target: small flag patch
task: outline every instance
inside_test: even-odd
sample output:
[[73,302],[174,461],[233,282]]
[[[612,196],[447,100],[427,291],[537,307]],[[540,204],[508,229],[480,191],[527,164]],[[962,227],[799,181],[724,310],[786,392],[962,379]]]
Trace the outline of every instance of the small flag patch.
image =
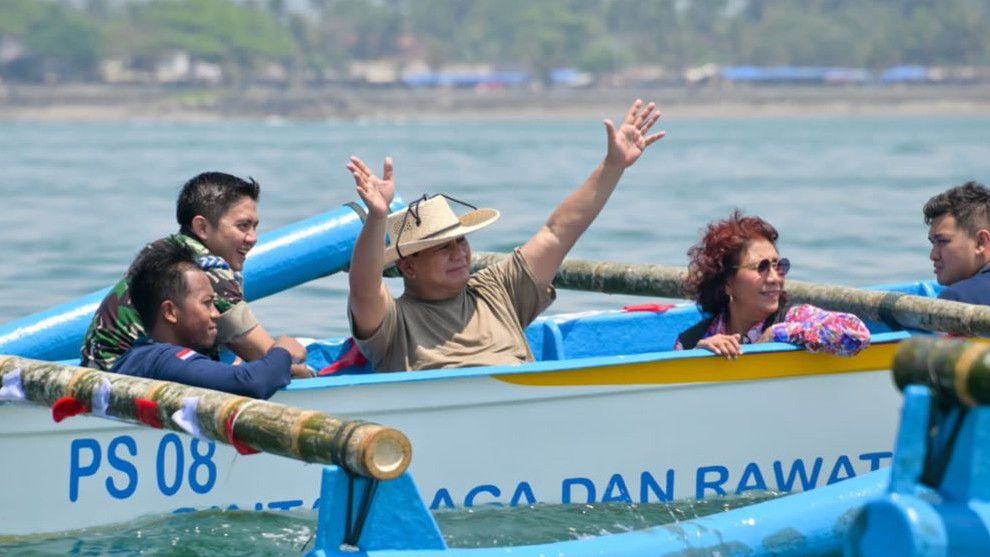
[[176,353],[176,357],[182,360],[187,360],[195,354],[193,350],[185,348]]

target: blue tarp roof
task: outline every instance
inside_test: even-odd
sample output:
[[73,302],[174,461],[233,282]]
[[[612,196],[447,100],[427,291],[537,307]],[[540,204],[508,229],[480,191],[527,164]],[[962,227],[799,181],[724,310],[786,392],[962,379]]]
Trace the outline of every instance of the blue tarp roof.
[[402,76],[402,83],[410,87],[435,87],[439,86],[452,87],[471,87],[481,85],[494,85],[515,86],[524,85],[530,81],[530,76],[528,72],[520,71],[497,71],[493,72],[427,72],[406,74]]
[[887,83],[921,81],[928,80],[928,71],[926,67],[915,65],[905,65],[888,68],[877,76],[871,71],[861,68],[802,66],[780,66],[776,67],[742,66],[725,67],[719,73],[724,80],[739,82],[767,83],[776,82],[807,83],[868,82],[878,77],[883,82]]
[[889,68],[881,74],[881,80],[888,83],[922,81],[926,80],[928,76],[928,71],[926,67],[917,65],[903,65]]
[[740,66],[722,68],[721,73],[722,78],[732,81],[745,81],[760,82],[783,81],[825,81],[827,76],[844,68],[823,67],[780,66],[774,67]]

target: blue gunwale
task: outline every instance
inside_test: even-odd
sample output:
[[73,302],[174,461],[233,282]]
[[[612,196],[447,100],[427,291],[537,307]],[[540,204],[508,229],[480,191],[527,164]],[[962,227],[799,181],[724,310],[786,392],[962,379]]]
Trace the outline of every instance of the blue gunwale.
[[[623,364],[633,364],[682,359],[715,358],[711,352],[701,349],[681,351],[663,351],[626,355],[589,357],[560,360],[544,360],[516,366],[508,365],[449,369],[344,375],[318,378],[302,381],[294,381],[286,387],[285,391],[305,391],[322,389],[381,384],[447,380],[506,375],[526,375],[565,371],[574,371]],[[751,354],[800,351],[804,348],[783,343],[768,343],[746,346],[746,353]],[[875,333],[872,340],[873,345],[895,343],[910,337],[907,331]]]

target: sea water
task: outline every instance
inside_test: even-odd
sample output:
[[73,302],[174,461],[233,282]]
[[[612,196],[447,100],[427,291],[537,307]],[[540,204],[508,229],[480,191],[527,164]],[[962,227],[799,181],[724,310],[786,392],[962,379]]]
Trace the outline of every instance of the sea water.
[[[603,125],[593,120],[521,121],[125,123],[0,123],[0,323],[22,317],[110,285],[118,279],[142,244],[176,231],[174,200],[183,182],[201,171],[216,170],[254,178],[262,184],[260,231],[268,231],[357,199],[345,162],[354,153],[379,170],[385,155],[395,159],[398,190],[408,201],[424,193],[443,193],[477,206],[500,209],[499,223],[470,237],[473,249],[504,252],[527,241],[559,202],[601,162],[606,144]],[[780,252],[792,260],[792,279],[858,286],[933,278],[921,208],[930,196],[969,179],[990,182],[990,117],[818,117],[759,119],[682,119],[673,115],[659,123],[669,133],[626,172],[606,208],[570,254],[576,258],[685,266],[686,252],[706,224],[737,209],[765,218],[780,230]],[[312,514],[226,513],[206,511],[189,516],[150,516],[121,526],[0,544],[0,553],[53,554],[245,554],[295,554],[312,537]],[[658,507],[539,507],[529,510],[485,509],[438,514],[452,544],[470,546],[547,541],[637,528],[718,510],[731,501]],[[346,276],[337,274],[251,304],[270,332],[320,338],[346,334]],[[561,291],[550,313],[617,308],[643,299]],[[397,294],[402,284],[388,283]]]

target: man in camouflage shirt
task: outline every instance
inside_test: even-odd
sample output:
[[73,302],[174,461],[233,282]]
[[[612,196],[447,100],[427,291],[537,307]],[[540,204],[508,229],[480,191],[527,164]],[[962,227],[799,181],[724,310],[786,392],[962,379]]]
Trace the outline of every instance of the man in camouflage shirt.
[[[259,185],[253,180],[246,181],[232,175],[216,172],[206,172],[191,178],[183,187],[178,198],[176,216],[181,231],[169,237],[189,247],[195,254],[199,264],[208,276],[216,294],[215,304],[219,313],[217,344],[208,356],[217,359],[219,345],[224,345],[247,362],[262,358],[276,342],[261,325],[244,299],[241,273],[247,254],[257,241]],[[108,371],[123,353],[130,349],[136,340],[145,335],[145,329],[128,293],[128,273],[109,292],[98,308],[84,340],[81,365]],[[310,377],[312,372],[305,366],[306,349],[294,340],[290,350],[293,361],[293,376]]]

